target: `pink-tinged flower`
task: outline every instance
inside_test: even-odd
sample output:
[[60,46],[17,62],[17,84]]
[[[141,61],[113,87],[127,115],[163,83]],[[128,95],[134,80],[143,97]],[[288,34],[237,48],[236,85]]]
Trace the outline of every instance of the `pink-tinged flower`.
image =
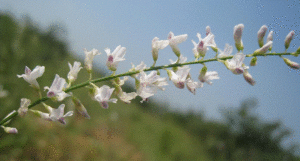
[[39,85],[37,81],[36,80],[37,78],[42,76],[45,70],[45,67],[43,66],[36,66],[33,70],[32,72],[26,65],[25,70],[25,74],[19,75],[16,76],[20,78],[23,77],[24,80],[28,82],[31,86],[37,89],[39,89]]
[[297,63],[290,60],[286,58],[284,58],[282,57],[285,63],[290,67],[294,69],[300,69],[300,65]]
[[121,45],[119,45],[111,54],[111,52],[109,48],[106,48],[105,51],[107,54],[108,58],[106,64],[109,70],[114,71],[116,71],[118,63],[121,61],[124,61],[125,59],[124,57],[126,53],[126,49],[125,47],[121,47]]
[[294,37],[295,36],[295,32],[293,30],[286,36],[285,41],[285,48],[288,49],[290,45],[290,43]]
[[255,50],[253,54],[254,55],[261,55],[266,53],[272,45],[273,43],[273,41],[270,41],[268,42],[259,49]]
[[180,53],[179,47],[178,49],[178,44],[182,43],[182,42],[186,41],[188,35],[186,34],[176,36],[175,37],[173,32],[172,32],[170,32],[168,36],[169,44],[172,49],[172,50],[176,55],[178,58],[181,54]]
[[196,42],[192,40],[192,42],[194,46],[193,51],[195,58],[203,57],[205,56],[209,46],[217,48],[216,47],[216,45],[214,41],[214,35],[210,33],[204,38],[202,40],[201,35],[202,34],[197,33],[197,36],[199,40],[199,43],[196,43]]
[[257,34],[258,36],[257,35],[258,39],[259,47],[261,48],[264,44],[264,37],[268,29],[266,25],[263,25],[259,30]]
[[64,78],[61,78],[57,73],[55,77],[55,78],[50,88],[48,86],[44,87],[45,91],[46,89],[48,90],[47,95],[50,98],[55,98],[55,100],[60,101],[61,101],[65,98],[69,96],[71,96],[63,91],[64,89],[67,85],[67,84]]
[[6,133],[13,134],[17,134],[18,132],[19,131],[15,128],[9,127],[1,126],[4,130]]
[[52,121],[57,121],[63,124],[66,124],[65,119],[63,118],[68,117],[73,115],[73,111],[70,111],[65,114],[64,113],[65,104],[61,104],[57,109],[54,109],[49,106],[51,109],[50,114],[49,116]]
[[233,47],[228,44],[225,44],[225,46],[224,51],[220,51],[220,55],[219,53],[218,57],[221,58],[225,57],[230,56],[231,52],[232,54],[233,48]]
[[249,70],[244,70],[243,74],[244,78],[250,85],[254,86],[256,82],[255,81],[248,71]]
[[178,71],[177,69],[176,73],[171,70],[168,70],[169,73],[170,71],[170,78],[171,80],[177,88],[182,89],[184,88],[184,85],[186,81],[186,79],[189,73],[190,69],[191,68],[178,68]]
[[156,36],[152,41],[152,54],[154,62],[156,62],[158,58],[158,51],[161,49],[163,49],[169,45],[169,40],[159,40],[158,36],[157,38]]
[[233,37],[234,35],[235,45],[238,51],[243,50],[244,48],[243,43],[241,37],[242,39],[242,34],[244,27],[244,25],[242,24],[238,24],[240,25],[236,25],[234,28]]
[[212,85],[212,84],[211,80],[218,79],[219,79],[218,73],[215,71],[207,71],[207,67],[205,66],[201,69],[200,74],[198,78],[200,82],[205,83],[205,82],[210,85]]
[[246,69],[250,68],[244,65],[243,64],[244,58],[245,60],[245,55],[242,53],[236,53],[238,54],[234,55],[232,59],[228,60],[225,61],[225,66],[235,74],[241,74],[245,71],[243,70]]
[[163,90],[164,90],[163,86],[168,85],[167,80],[166,78],[161,78],[158,74],[157,76],[157,71],[150,71],[152,72],[148,75],[143,71],[141,71],[138,76],[139,78],[140,79],[136,79],[136,83],[137,93],[143,100],[141,101],[144,101],[151,96],[152,96],[156,93],[158,89]]
[[75,106],[75,107],[79,113],[83,116],[88,119],[90,119],[90,117],[86,109],[79,99],[73,96],[72,95],[72,100]]
[[31,101],[30,100],[26,98],[22,98],[21,100],[20,107],[18,110],[18,112],[19,116],[23,117],[27,114],[28,108],[29,104],[30,106]]
[[[273,41],[273,31],[270,31],[267,37],[267,42],[266,40],[267,44],[269,41]],[[272,44],[269,49],[270,52],[272,49]]]
[[195,95],[196,89],[196,88],[200,88],[203,87],[203,83],[202,82],[198,82],[194,81],[190,78],[189,77],[186,81],[186,85],[188,90]]
[[115,98],[110,99],[111,96],[115,88],[110,88],[109,86],[105,85],[101,86],[103,87],[97,88],[96,89],[94,99],[99,102],[101,106],[105,109],[109,108],[108,107],[108,102],[111,102],[116,103],[117,101],[117,99]]
[[69,78],[67,79],[71,82],[74,82],[77,78],[78,72],[82,69],[81,64],[80,62],[75,61],[73,66],[69,63],[68,63],[70,70],[67,77]]
[[86,70],[90,73],[92,70],[92,65],[94,57],[94,56],[102,54],[96,49],[92,49],[91,51],[87,51],[87,49],[84,49],[84,52],[86,56],[85,59],[85,66]]
[[45,105],[45,107],[49,112],[50,113],[46,113],[36,110],[29,110],[32,112],[39,117],[40,117],[45,120],[50,121],[57,121],[63,124],[66,124],[65,117],[68,117],[73,115],[73,111],[70,111],[65,114],[64,113],[65,104],[61,104],[57,109],[55,109],[47,105]]

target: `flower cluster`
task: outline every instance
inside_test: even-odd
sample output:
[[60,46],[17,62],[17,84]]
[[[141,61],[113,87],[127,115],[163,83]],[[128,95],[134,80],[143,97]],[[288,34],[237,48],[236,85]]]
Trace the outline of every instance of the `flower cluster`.
[[[268,30],[267,26],[263,25],[257,33],[259,48],[251,54],[247,55],[243,53],[244,47],[242,36],[244,28],[244,24],[239,24],[234,27],[233,36],[237,53],[232,56],[233,46],[226,44],[223,50],[218,48],[215,41],[215,35],[211,32],[211,28],[207,25],[204,39],[199,32],[195,35],[199,39],[198,43],[192,40],[193,47],[192,52],[196,60],[187,63],[187,57],[184,57],[179,48],[179,44],[187,40],[188,35],[186,34],[175,36],[173,32],[169,32],[166,40],[161,40],[155,36],[152,41],[152,54],[154,62],[152,66],[148,68],[144,62],[136,66],[132,64],[132,68],[125,73],[116,75],[119,63],[125,60],[126,48],[120,45],[115,48],[113,52],[108,48],[104,50],[107,54],[107,58],[106,65],[108,70],[112,71],[112,75],[105,77],[102,79],[92,80],[93,59],[97,55],[102,54],[96,49],[88,50],[84,49],[85,56],[84,67],[90,75],[89,79],[87,82],[72,86],[76,80],[81,69],[81,63],[75,61],[73,66],[68,62],[70,70],[66,79],[56,74],[51,87],[45,86],[43,90],[47,90],[46,97],[42,97],[42,92],[36,78],[41,77],[45,71],[45,66],[37,66],[31,71],[29,67],[25,66],[25,73],[16,77],[22,78],[32,86],[40,94],[40,101],[48,112],[30,109],[33,105],[29,99],[22,98],[20,108],[16,111],[9,114],[0,122],[0,126],[8,133],[18,133],[16,128],[5,126],[10,122],[11,118],[17,115],[24,117],[29,110],[44,120],[66,124],[65,118],[73,115],[73,110],[64,114],[65,104],[60,104],[58,108],[54,108],[44,103],[45,100],[50,99],[54,101],[63,101],[66,97],[71,97],[75,107],[79,114],[88,119],[90,118],[87,110],[78,98],[70,91],[87,85],[91,99],[98,102],[102,108],[108,109],[110,103],[117,103],[118,99],[125,103],[131,103],[132,100],[139,96],[142,102],[146,101],[160,90],[165,90],[165,86],[169,85],[167,78],[161,76],[159,70],[164,69],[175,87],[182,89],[187,88],[191,93],[195,94],[197,88],[203,87],[205,83],[212,85],[212,80],[220,79],[219,74],[215,71],[209,71],[205,64],[206,62],[217,61],[223,63],[227,69],[237,76],[243,74],[244,80],[251,85],[255,85],[255,81],[249,72],[250,67],[244,64],[245,57],[253,57],[250,62],[250,66],[256,66],[258,56],[266,56],[268,51],[271,52],[273,43],[273,31],[270,30],[265,43],[264,38]],[[177,57],[177,61],[170,60],[170,65],[159,66],[155,66],[158,59],[159,52],[168,46],[170,46],[172,50]],[[199,70],[198,80],[194,81],[190,72],[190,64],[201,64],[204,66]],[[130,77],[135,81],[135,85],[136,91],[128,93],[121,88]],[[300,68],[299,64],[283,57],[284,54],[278,54],[284,61],[289,66],[294,69]],[[296,32],[292,31],[286,37],[284,44],[287,51]],[[213,59],[204,59],[208,51],[210,47],[216,54]],[[111,80],[111,87],[108,85],[97,86],[96,83],[104,80]],[[2,86],[0,86],[0,97],[5,97],[8,92],[2,90]],[[300,47],[295,53],[289,54],[297,57],[300,53]],[[115,96],[117,98],[110,98]]]

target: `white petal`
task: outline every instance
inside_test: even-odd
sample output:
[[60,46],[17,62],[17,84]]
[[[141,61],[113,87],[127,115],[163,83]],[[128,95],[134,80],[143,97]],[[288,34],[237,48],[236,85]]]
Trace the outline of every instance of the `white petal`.
[[70,111],[66,113],[63,117],[68,117],[73,115],[73,111]]

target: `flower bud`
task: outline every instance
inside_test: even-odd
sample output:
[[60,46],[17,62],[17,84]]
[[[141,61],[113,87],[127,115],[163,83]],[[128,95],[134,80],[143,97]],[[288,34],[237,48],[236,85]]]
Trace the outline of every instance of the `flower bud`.
[[254,86],[256,82],[255,81],[248,71],[249,70],[244,70],[243,74],[244,78],[250,85]]
[[210,26],[207,26],[206,29],[206,36],[211,33],[211,29]]
[[[270,31],[267,37],[267,44],[269,41],[273,41],[273,31]],[[269,49],[270,52],[272,49],[272,44]]]
[[257,64],[257,57],[253,57],[250,62],[250,66],[256,66]]
[[207,71],[207,67],[206,66],[202,66],[204,67],[200,70],[200,74],[198,78],[201,82],[205,82],[204,79],[205,75]]
[[[3,121],[4,120],[11,116],[12,115],[17,115],[14,113],[17,113],[16,110],[14,110],[10,113],[5,117],[4,117]],[[12,120],[10,119],[8,120],[1,125],[6,125]]]
[[72,98],[73,104],[74,102],[75,107],[79,113],[83,116],[88,119],[90,119],[90,117],[86,109],[82,103],[81,103],[79,99],[73,96]]
[[29,104],[30,106],[31,101],[29,99],[23,98],[21,100],[21,104],[19,109],[18,110],[18,114],[22,117],[23,117],[27,114],[28,108]]
[[291,41],[292,41],[293,37],[294,37],[295,33],[296,32],[292,31],[286,36],[285,41],[285,48],[288,49]]
[[260,55],[264,54],[268,51],[271,46],[273,42],[274,41],[269,41],[269,42],[262,46],[261,48],[254,51],[253,55]]
[[258,34],[258,39],[259,47],[262,47],[264,44],[264,37],[265,35],[267,30],[267,26],[265,25],[263,25],[259,30],[257,34]]
[[13,134],[17,134],[18,132],[19,131],[15,128],[7,127],[1,126],[4,130],[6,133]]
[[297,52],[293,53],[293,56],[298,57],[300,53],[300,46],[296,51]]
[[244,48],[243,43],[241,38],[242,36],[242,31],[243,33],[244,25],[242,24],[238,24],[240,25],[236,25],[234,28],[233,37],[234,35],[235,44],[238,51],[243,50]]
[[283,58],[284,62],[290,67],[294,69],[299,69],[300,67],[300,65],[297,63],[290,60],[286,58]]

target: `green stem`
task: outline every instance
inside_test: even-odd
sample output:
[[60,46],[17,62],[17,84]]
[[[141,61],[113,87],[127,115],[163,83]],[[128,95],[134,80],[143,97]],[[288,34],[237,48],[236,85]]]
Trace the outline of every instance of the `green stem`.
[[[229,57],[219,58],[215,58],[203,60],[189,62],[183,63],[178,63],[160,66],[153,66],[149,68],[144,69],[144,71],[151,71],[156,70],[169,68],[187,65],[196,64],[201,64],[214,61],[231,59],[234,56],[227,56]],[[132,72],[128,72],[116,75],[112,75],[107,77],[95,79],[93,80],[89,80],[85,82],[75,85],[72,86],[66,89],[65,92],[69,92],[79,88],[84,87],[88,85],[90,85],[90,83],[95,83],[104,81],[111,80],[118,77],[128,76],[139,73],[141,71],[136,71]],[[42,97],[34,102],[28,106],[28,110],[29,109],[39,104],[48,100],[50,98],[46,97]],[[286,53],[269,53],[257,55],[254,56],[278,56],[287,55],[291,55],[294,53],[288,53],[284,52]],[[18,112],[14,112],[8,117],[0,122],[0,125],[2,125],[9,120],[18,115]],[[249,54],[245,56],[248,57],[253,57],[253,54]],[[90,79],[91,77],[91,72],[90,74]]]

